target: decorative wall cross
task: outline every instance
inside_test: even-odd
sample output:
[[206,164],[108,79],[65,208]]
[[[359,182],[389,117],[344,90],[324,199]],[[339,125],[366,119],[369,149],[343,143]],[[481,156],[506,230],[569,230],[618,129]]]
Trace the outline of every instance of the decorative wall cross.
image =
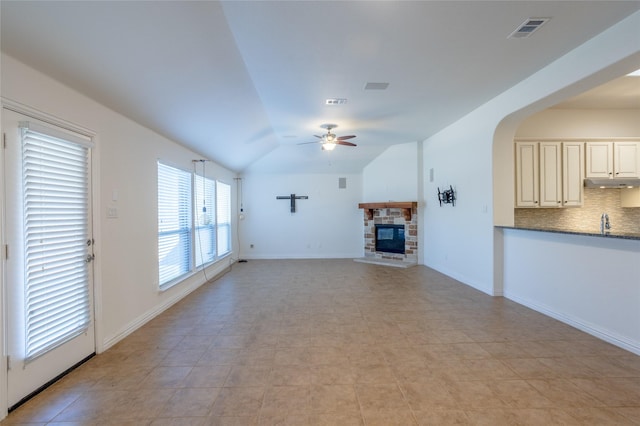
[[297,196],[294,194],[292,194],[288,196],[276,196],[276,199],[289,199],[290,201],[290,209],[291,213],[295,213],[296,209],[296,199],[308,199],[308,196]]

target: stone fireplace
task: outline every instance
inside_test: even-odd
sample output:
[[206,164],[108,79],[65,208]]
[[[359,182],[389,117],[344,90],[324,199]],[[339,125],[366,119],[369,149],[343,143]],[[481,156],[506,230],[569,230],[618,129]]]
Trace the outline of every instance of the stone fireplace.
[[[398,261],[411,264],[417,264],[418,258],[418,233],[417,202],[384,202],[380,203],[360,203],[358,207],[364,209],[364,230],[365,248],[364,246],[365,259],[379,260]],[[384,251],[376,251],[376,225],[383,225],[381,224],[396,225],[404,226],[404,253],[395,253]]]

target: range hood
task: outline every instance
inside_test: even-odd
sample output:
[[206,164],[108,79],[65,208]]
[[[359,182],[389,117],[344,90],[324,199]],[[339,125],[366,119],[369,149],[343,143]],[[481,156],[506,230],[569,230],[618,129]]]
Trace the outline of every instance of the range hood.
[[588,178],[584,180],[584,186],[588,188],[616,188],[639,187],[640,185],[640,178],[618,178],[614,179],[604,178]]

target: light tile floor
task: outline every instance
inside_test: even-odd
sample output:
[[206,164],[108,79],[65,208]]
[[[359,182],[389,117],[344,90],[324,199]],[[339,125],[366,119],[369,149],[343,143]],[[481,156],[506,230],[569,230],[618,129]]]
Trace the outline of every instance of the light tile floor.
[[0,425],[341,425],[437,425],[460,424],[487,425],[640,425],[640,358],[561,323],[505,299],[490,297],[423,266],[404,269],[358,263],[348,260],[251,261],[234,265],[230,273],[204,286],[106,352],[93,358],[8,416]]

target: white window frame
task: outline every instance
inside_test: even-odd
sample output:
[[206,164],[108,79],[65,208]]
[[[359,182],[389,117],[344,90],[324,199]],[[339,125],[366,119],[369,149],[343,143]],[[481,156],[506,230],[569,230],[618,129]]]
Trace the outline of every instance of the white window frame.
[[[182,281],[199,270],[207,267],[232,253],[231,189],[231,185],[221,181],[205,177],[193,171],[188,171],[159,160],[157,164],[158,216],[158,236],[157,240],[158,258],[158,288],[163,291]],[[190,196],[188,201],[190,222],[187,230],[181,228],[161,231],[161,216],[160,199],[161,195],[160,180],[161,167],[169,168],[179,173],[188,174],[190,178]],[[173,275],[163,281],[161,267],[162,246],[161,237],[178,233],[188,233],[189,237],[188,254],[188,269],[181,269],[179,274]],[[198,231],[208,226],[211,232],[212,252],[206,259],[201,258],[199,250],[202,241]],[[200,186],[204,183],[205,187],[210,184],[210,190],[203,190]],[[206,203],[206,212],[202,210],[204,200]],[[220,223],[221,218],[225,223]]]
[[[217,250],[216,227],[217,223],[216,208],[216,181],[198,174],[194,174],[193,200],[194,202],[194,245],[194,266],[197,268],[213,263],[217,258]],[[207,229],[209,234],[208,238],[211,244],[211,248],[210,256],[204,258],[201,246],[206,240],[201,237],[207,237],[206,233]]]
[[[217,254],[219,258],[226,256],[232,252],[232,232],[231,209],[231,185],[228,184],[221,181],[216,181],[216,220]],[[226,240],[223,244],[222,239],[226,231]],[[222,251],[224,247],[227,247],[226,251]]]
[[[157,242],[158,256],[158,283],[161,290],[168,288],[180,281],[193,270],[193,176],[191,172],[158,161],[157,168],[157,174],[158,234]],[[175,249],[177,246],[180,250],[178,260],[182,257],[182,263],[173,262],[173,267],[178,269],[178,273],[171,273],[163,270],[161,265],[163,261],[169,254],[169,249]],[[180,180],[173,182],[163,182],[160,180],[171,179],[169,175],[161,176],[162,170],[167,173],[172,173]],[[178,185],[178,192],[171,194],[171,184]],[[164,237],[176,237],[179,239],[171,246],[171,241]],[[161,199],[165,191],[168,198]],[[179,186],[188,185],[188,190]],[[178,212],[171,211],[178,207]],[[186,208],[188,212],[180,211]],[[172,215],[177,212],[177,216]]]

